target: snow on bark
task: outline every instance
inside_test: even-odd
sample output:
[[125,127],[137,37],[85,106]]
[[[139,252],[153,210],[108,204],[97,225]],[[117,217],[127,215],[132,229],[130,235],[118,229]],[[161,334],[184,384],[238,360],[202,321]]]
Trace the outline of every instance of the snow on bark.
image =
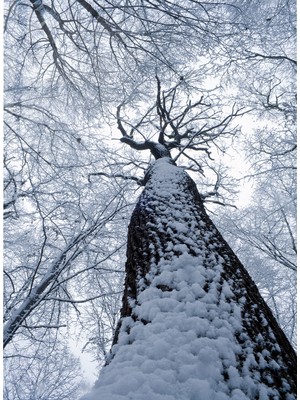
[[103,369],[91,393],[85,396],[83,400],[206,400],[295,399],[295,353],[259,293],[253,281],[206,214],[199,194],[194,183],[184,170],[175,166],[168,158],[161,158],[154,163],[148,172],[146,186],[133,213],[129,228],[125,288],[120,322],[115,338],[110,361]]

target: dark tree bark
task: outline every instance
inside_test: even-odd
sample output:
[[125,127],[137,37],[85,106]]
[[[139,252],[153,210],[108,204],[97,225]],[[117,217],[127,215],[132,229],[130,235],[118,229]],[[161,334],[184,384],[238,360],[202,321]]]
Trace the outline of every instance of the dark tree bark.
[[[115,384],[118,384],[119,367],[129,368],[131,378],[137,364],[142,371],[146,355],[142,345],[149,346],[148,338],[156,326],[164,326],[154,337],[157,343],[170,327],[165,321],[175,320],[165,347],[172,346],[172,356],[160,355],[171,358],[169,362],[177,387],[173,398],[202,400],[225,399],[243,400],[248,399],[296,399],[296,354],[246,270],[216,228],[204,209],[203,202],[194,182],[184,170],[176,166],[169,157],[156,160],[149,169],[145,179],[146,184],[134,211],[129,225],[125,287],[120,321],[115,335],[112,355],[97,384],[101,399],[108,399],[107,393],[114,393],[113,385],[108,383],[110,375],[115,371]],[[172,332],[177,332],[178,338],[187,330],[190,319],[195,317],[193,324],[201,326],[193,338],[200,346],[198,352],[193,351],[193,367],[200,372],[193,377],[201,382],[207,381],[208,389],[200,389],[193,394],[181,390],[182,377],[175,363],[184,364],[181,358],[176,359],[181,347],[176,348]],[[144,399],[142,386],[123,392],[116,398]],[[204,361],[203,354],[214,354],[214,358]],[[153,358],[159,367],[159,351]],[[182,349],[189,345],[193,350],[192,341],[182,345]],[[179,324],[176,315],[177,308],[181,318]],[[172,300],[175,305],[167,305]],[[149,394],[150,398],[160,398]],[[192,306],[194,311],[190,314]]]

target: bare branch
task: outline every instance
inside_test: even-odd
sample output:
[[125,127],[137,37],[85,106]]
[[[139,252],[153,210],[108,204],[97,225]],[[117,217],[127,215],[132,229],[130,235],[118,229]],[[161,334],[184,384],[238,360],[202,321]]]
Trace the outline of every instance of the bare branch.
[[111,36],[111,37],[115,37],[124,47],[124,48],[128,48],[126,44],[121,37],[119,33],[112,29],[111,25],[102,17],[100,15],[91,5],[84,0],[77,0],[77,2],[91,14],[102,26]]
[[265,59],[279,60],[283,60],[288,61],[294,65],[298,66],[297,65],[297,61],[285,55],[264,55],[260,53],[256,53],[248,52],[252,55],[248,57],[250,58],[254,58],[257,57]]
[[84,299],[79,300],[69,299],[57,298],[51,297],[47,298],[47,302],[49,300],[67,303],[70,303],[77,304],[89,302],[100,298],[106,297],[109,295],[118,295],[122,293],[123,293],[123,291],[120,291],[116,292],[106,293],[91,297]]
[[108,178],[121,178],[125,180],[131,180],[135,181],[138,185],[143,186],[145,185],[144,180],[133,176],[129,176],[121,174],[109,174],[102,172],[99,172],[95,173],[89,173],[88,176],[88,181],[91,182],[90,176],[104,176]]

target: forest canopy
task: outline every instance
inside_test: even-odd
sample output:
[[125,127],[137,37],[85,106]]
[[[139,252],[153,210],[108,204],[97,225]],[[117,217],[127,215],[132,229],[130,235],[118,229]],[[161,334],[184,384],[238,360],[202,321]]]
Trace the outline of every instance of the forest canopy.
[[[5,373],[4,396],[5,400],[17,398],[22,389],[22,399],[67,399],[77,397],[85,390],[69,344],[69,337],[76,339],[81,350],[91,353],[100,368],[108,354],[118,319],[123,288],[126,235],[129,218],[139,194],[149,162],[156,157],[151,154],[150,141],[164,141],[178,164],[191,173],[215,223],[249,271],[290,341],[296,344],[296,245],[295,222],[296,196],[296,90],[296,2],[288,0],[258,1],[134,0],[130,1],[84,0],[27,0],[22,2],[5,0],[4,5],[4,262],[4,319]],[[246,183],[251,189],[246,205],[238,205],[239,190],[242,194]],[[237,153],[243,164],[235,166],[231,160]],[[129,143],[147,143],[148,148],[138,149]],[[28,370],[35,378],[35,385],[28,384]]]

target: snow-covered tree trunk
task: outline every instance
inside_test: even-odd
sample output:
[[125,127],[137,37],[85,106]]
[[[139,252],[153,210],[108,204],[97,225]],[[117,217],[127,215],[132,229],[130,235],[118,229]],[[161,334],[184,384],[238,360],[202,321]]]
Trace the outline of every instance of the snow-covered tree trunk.
[[183,169],[178,167],[167,156],[156,160],[148,170],[145,188],[133,213],[129,227],[125,287],[120,321],[115,337],[111,358],[103,369],[93,391],[84,399],[103,400],[193,400],[296,399],[296,355],[246,270],[217,230],[205,211],[202,199],[193,181]]

